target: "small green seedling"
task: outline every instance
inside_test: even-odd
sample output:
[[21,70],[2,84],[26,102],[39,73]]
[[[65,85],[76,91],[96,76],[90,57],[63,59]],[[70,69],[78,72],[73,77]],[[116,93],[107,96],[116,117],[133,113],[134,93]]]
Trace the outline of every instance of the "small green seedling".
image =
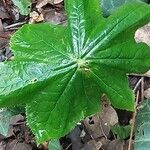
[[97,113],[101,110],[100,103],[100,99],[103,93],[107,94],[113,106],[117,108],[134,111],[134,95],[132,91],[128,86],[127,73],[143,73],[150,69],[150,48],[145,44],[137,44],[134,39],[134,34],[137,29],[150,21],[150,6],[141,2],[135,2],[122,6],[108,18],[104,18],[99,4],[99,0],[65,0],[65,5],[68,17],[68,26],[53,25],[48,23],[40,24],[25,25],[15,33],[11,40],[11,47],[15,55],[15,60],[7,62],[0,63],[0,107],[10,107],[22,104],[26,104],[26,113],[28,123],[36,137],[38,143],[51,139],[57,139],[67,134],[72,129],[75,127],[76,123],[87,116]]

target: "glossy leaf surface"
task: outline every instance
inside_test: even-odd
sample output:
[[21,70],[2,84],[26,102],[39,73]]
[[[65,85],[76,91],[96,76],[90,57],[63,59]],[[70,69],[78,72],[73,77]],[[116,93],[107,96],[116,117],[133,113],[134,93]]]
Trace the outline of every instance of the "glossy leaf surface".
[[18,31],[14,35],[11,40],[11,47],[14,51],[15,56],[15,60],[11,62],[5,62],[0,64],[0,107],[6,107],[18,104],[26,104],[26,110],[28,123],[36,137],[39,143],[54,138],[58,139],[69,132],[76,124],[78,122],[85,117],[95,113],[101,110],[100,99],[103,93],[107,94],[113,106],[119,108],[134,111],[134,96],[132,90],[129,88],[126,73],[142,73],[147,71],[150,67],[150,48],[145,44],[136,44],[134,40],[134,33],[136,29],[146,23],[150,20],[150,8],[147,4],[137,2],[126,5],[117,10],[113,15],[106,19],[102,15],[102,10],[99,6],[99,0],[65,0],[66,12],[67,10],[69,24],[65,27],[52,25],[47,23],[34,25],[25,25]]

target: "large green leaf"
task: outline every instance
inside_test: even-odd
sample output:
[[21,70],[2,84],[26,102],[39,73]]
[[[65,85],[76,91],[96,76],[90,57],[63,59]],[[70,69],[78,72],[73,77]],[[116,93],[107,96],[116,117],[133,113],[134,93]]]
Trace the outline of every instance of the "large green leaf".
[[16,32],[11,39],[11,47],[13,50],[16,58],[11,62],[5,62],[0,64],[0,107],[10,107],[13,105],[26,104],[27,121],[39,143],[53,138],[57,139],[68,133],[76,124],[78,122],[85,117],[95,113],[101,110],[100,99],[103,93],[107,94],[113,106],[123,109],[134,111],[134,96],[132,90],[129,88],[126,73],[142,73],[146,71],[150,68],[150,48],[144,44],[137,44],[134,40],[134,33],[138,27],[139,27],[150,20],[150,7],[143,3],[136,2],[125,5],[116,11],[113,15],[106,19],[102,15],[102,9],[98,6],[99,0],[65,0],[65,6],[67,11],[69,23],[67,27],[52,25],[47,23],[34,25],[26,25]]
[[145,100],[145,103],[144,101],[142,105],[142,109],[141,109],[139,113],[138,111],[137,120],[137,131],[135,137],[135,150],[149,150],[150,148],[150,114],[149,116],[150,112],[150,100]]
[[135,1],[142,1],[148,3],[148,0],[102,0],[102,4],[103,8],[104,16],[106,16],[106,17],[112,14],[114,10],[115,10],[122,5],[126,3],[132,2]]

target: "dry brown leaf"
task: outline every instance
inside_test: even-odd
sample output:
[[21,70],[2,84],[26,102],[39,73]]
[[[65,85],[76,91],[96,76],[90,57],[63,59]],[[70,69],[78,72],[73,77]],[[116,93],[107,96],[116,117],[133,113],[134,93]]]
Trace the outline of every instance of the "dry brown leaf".
[[150,98],[150,88],[148,88],[148,89],[144,91],[144,97],[148,99]]
[[100,116],[96,115],[92,117],[92,119],[87,118],[87,119],[84,120],[84,124],[88,132],[88,135],[89,133],[91,137],[95,139],[105,136],[106,137],[108,136],[110,131],[110,127],[106,125],[105,124],[99,117]]
[[150,71],[146,72],[148,73],[145,73],[146,76],[150,77]]
[[37,9],[41,8],[47,4],[52,4],[53,5],[61,3],[63,0],[38,0],[36,7]]
[[34,11],[30,13],[30,19],[29,23],[42,22],[44,19],[43,14],[39,14],[35,11]]
[[45,22],[49,22],[53,24],[61,24],[65,25],[67,18],[64,11],[58,12],[57,12],[53,9],[47,9],[46,11],[46,9],[42,11],[42,13],[44,17]]
[[100,141],[96,142],[95,140],[89,140],[91,141],[87,142],[81,150],[99,150],[101,148],[102,144]]
[[118,116],[116,112],[111,106],[108,102],[107,98],[106,101],[103,101],[103,109],[102,113],[95,115],[93,117],[85,119],[84,123],[89,134],[95,139],[97,139],[97,138],[105,136],[107,138],[109,134],[111,127],[112,126],[113,126],[118,123]]
[[105,147],[108,147],[104,149],[111,150],[123,150],[124,148],[125,142],[124,141],[116,140],[118,139],[112,141]]
[[0,33],[3,32],[3,25],[1,19],[0,20]]
[[[141,43],[141,42],[145,43],[150,46],[150,23],[138,29],[135,34],[135,39],[137,43]],[[150,71],[145,74],[143,75],[150,77]]]
[[114,109],[108,102],[108,100],[104,101],[103,102],[103,110],[100,116],[100,117],[103,121],[105,124],[105,125],[109,126],[113,126],[118,123],[118,117],[117,113]]
[[3,19],[10,18],[9,14],[7,13],[3,6],[0,5],[0,19]]
[[141,42],[145,43],[150,46],[150,24],[148,24],[138,29],[135,34],[135,39],[137,43],[141,43]]

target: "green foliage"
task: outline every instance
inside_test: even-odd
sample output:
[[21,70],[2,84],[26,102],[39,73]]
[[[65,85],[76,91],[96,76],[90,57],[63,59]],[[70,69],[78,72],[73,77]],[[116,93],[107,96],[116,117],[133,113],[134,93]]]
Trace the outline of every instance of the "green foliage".
[[0,112],[0,134],[5,135],[3,136],[7,136],[10,122],[12,115],[13,114],[9,111],[6,110],[8,109],[1,109]]
[[136,122],[137,127],[137,131],[135,137],[135,150],[149,150],[150,148],[150,100],[145,100],[143,104],[142,105],[142,109],[139,113],[138,111],[137,120],[137,124]]
[[59,140],[51,140],[49,143],[49,150],[61,150],[62,149],[60,144]]
[[123,140],[127,139],[130,135],[131,127],[130,125],[125,126],[121,126],[117,124],[118,125],[113,126],[111,130],[115,136],[116,135],[117,135],[117,139]]
[[20,14],[24,15],[28,15],[30,13],[31,5],[31,3],[32,5],[31,0],[12,0],[14,4],[15,5],[19,8]]
[[145,44],[137,44],[134,40],[134,34],[138,27],[139,27],[150,21],[150,8],[147,4],[136,2],[131,3],[119,8],[114,14],[107,19],[103,18],[102,11],[99,7],[99,0],[65,0],[65,6],[67,11],[69,24],[65,28],[64,26],[52,25],[47,23],[41,24],[26,25],[16,32],[11,39],[11,47],[13,50],[16,58],[12,61],[0,63],[0,107],[10,107],[14,105],[26,104],[26,111],[28,123],[36,137],[38,143],[51,139],[57,139],[68,133],[80,120],[101,110],[100,99],[103,93],[106,93],[114,107],[134,111],[134,96],[132,90],[129,88],[126,73],[145,73],[150,67],[150,48]]
[[8,132],[11,119],[13,116],[18,114],[24,110],[25,109],[21,108],[15,107],[17,108],[9,109],[1,109],[0,112],[0,134],[5,135],[3,136],[7,136]]
[[148,0],[102,0],[102,4],[104,15],[105,16],[107,17],[108,16],[112,14],[115,9],[116,11],[116,9],[124,4],[131,2],[138,1],[142,1],[148,3]]

